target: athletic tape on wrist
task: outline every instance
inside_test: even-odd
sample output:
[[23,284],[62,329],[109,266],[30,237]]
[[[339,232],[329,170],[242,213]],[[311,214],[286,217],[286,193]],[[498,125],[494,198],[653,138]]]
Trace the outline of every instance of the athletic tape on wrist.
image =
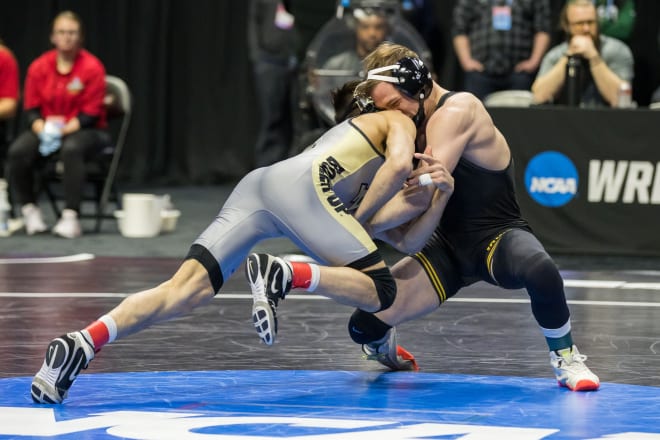
[[418,179],[420,187],[421,186],[427,186],[433,184],[433,182],[430,174],[428,173],[423,173],[425,174],[421,174]]

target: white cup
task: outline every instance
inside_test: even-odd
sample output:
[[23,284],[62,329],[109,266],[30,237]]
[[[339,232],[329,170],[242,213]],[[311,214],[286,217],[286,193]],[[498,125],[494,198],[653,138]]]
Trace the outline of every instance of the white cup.
[[124,194],[122,199],[123,213],[117,215],[121,234],[126,237],[154,237],[160,233],[161,225],[161,214],[162,202],[160,198],[153,194],[146,194],[134,193],[132,194]]

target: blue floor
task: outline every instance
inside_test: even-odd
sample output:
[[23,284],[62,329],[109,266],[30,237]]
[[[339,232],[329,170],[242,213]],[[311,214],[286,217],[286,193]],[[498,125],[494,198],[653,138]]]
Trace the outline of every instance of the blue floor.
[[274,438],[360,440],[367,438],[390,439],[616,439],[643,440],[660,439],[660,389],[656,387],[603,383],[597,392],[574,392],[558,387],[554,380],[517,377],[412,373],[386,373],[362,371],[256,370],[81,374],[64,405],[34,405],[29,396],[30,377],[0,378],[0,438],[103,439],[255,439]]

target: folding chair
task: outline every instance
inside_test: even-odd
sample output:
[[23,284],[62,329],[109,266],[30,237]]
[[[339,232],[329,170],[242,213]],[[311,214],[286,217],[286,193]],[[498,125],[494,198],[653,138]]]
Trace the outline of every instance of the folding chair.
[[[90,215],[81,211],[78,215],[82,218],[96,218],[95,232],[100,232],[102,220],[106,218],[114,218],[113,214],[105,212],[109,203],[113,202],[118,206],[120,202],[118,192],[115,185],[115,178],[126,139],[131,117],[132,104],[130,90],[124,81],[118,76],[106,75],[106,95],[104,100],[109,126],[109,131],[112,140],[95,159],[86,163],[86,183],[91,189],[91,193],[83,191],[83,201],[93,201],[95,208],[94,213]],[[57,203],[61,196],[55,189],[56,184],[61,184],[64,171],[62,162],[58,161],[48,167],[43,176],[42,184],[56,216],[59,217],[61,213]]]
[[486,107],[531,107],[533,100],[533,95],[531,91],[525,90],[505,90],[494,92],[485,97],[483,102]]

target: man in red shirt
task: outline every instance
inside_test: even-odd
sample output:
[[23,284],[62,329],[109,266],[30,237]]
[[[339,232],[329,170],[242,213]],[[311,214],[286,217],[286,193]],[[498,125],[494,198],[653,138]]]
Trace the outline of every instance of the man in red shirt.
[[68,238],[79,237],[82,232],[78,218],[85,175],[84,162],[109,143],[109,136],[105,130],[106,124],[103,102],[105,94],[105,67],[94,55],[82,48],[83,37],[82,22],[74,12],[67,11],[59,13],[53,22],[50,40],[55,47],[33,61],[29,67],[25,83],[24,98],[24,108],[29,129],[18,137],[9,148],[8,158],[10,182],[16,201],[21,207],[28,235],[43,232],[48,229],[36,204],[36,195],[34,191],[34,168],[43,162],[42,158],[57,154],[64,167],[63,180],[66,206],[58,222],[53,229],[54,234]]
[[0,40],[0,178],[4,177],[4,163],[6,154],[7,132],[6,121],[14,117],[18,106],[19,90],[19,71],[18,64],[12,52]]

